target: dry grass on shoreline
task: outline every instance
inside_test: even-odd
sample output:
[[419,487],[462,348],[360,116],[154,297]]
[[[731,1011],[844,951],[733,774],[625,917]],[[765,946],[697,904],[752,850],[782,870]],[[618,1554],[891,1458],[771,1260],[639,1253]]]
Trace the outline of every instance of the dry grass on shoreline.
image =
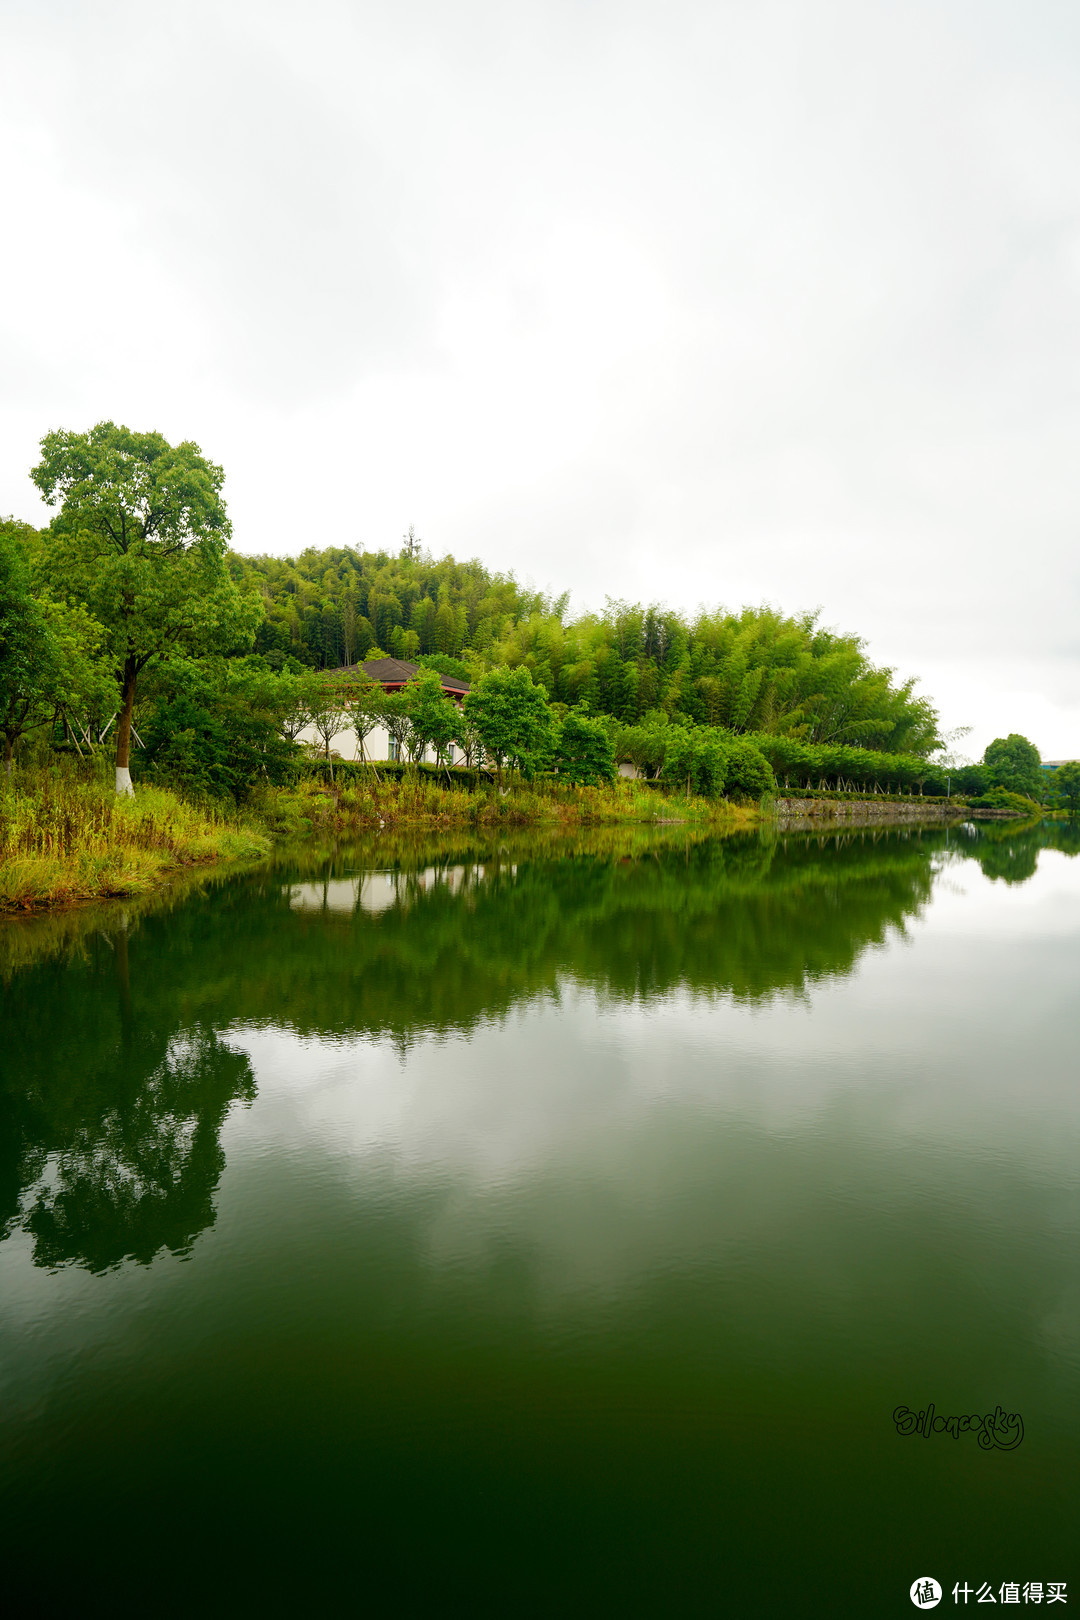
[[200,864],[256,858],[269,852],[270,836],[221,809],[190,804],[166,788],[147,786],[131,799],[118,798],[107,783],[64,761],[18,773],[9,784],[0,784],[0,908],[23,908],[110,896],[131,896],[149,891],[179,869]]
[[20,910],[114,896],[135,896],[160,886],[182,869],[215,863],[257,860],[267,855],[277,841],[318,836],[342,837],[384,827],[405,831],[409,829],[542,827],[557,830],[625,823],[681,822],[725,832],[755,824],[757,809],[695,799],[669,798],[627,781],[601,788],[516,785],[506,790],[467,791],[423,777],[330,787],[310,778],[293,787],[261,790],[241,814],[220,803],[192,803],[167,787],[138,784],[134,798],[118,799],[101,772],[64,759],[20,771],[8,784],[0,777],[0,909]]

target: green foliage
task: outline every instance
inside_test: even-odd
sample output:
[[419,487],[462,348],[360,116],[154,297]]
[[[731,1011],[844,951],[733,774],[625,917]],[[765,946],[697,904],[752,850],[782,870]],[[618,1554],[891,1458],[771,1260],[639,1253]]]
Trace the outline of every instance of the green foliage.
[[1006,738],[999,738],[990,743],[985,751],[983,763],[988,784],[991,789],[998,788],[1036,800],[1041,799],[1045,788],[1045,780],[1038,749],[1020,734],[1011,734]]
[[672,727],[668,735],[666,751],[660,778],[672,789],[684,788],[688,797],[692,793],[708,798],[717,798],[722,795],[726,779],[726,752],[721,734],[713,728],[690,728]]
[[313,729],[323,746],[326,761],[331,761],[331,744],[337,737],[350,729],[351,717],[346,697],[339,682],[323,677],[303,682],[303,713],[306,724]]
[[597,786],[613,779],[616,773],[614,749],[607,727],[599,720],[589,715],[585,708],[570,710],[559,725],[555,764],[560,777],[571,782]]
[[484,755],[495,763],[497,775],[501,783],[504,763],[520,768],[527,777],[544,765],[553,751],[555,723],[543,689],[535,684],[526,669],[497,668],[484,675],[473,686],[464,704],[469,723],[474,726]]
[[463,660],[441,654],[417,654],[413,661],[422,667],[434,670],[439,673],[466,682],[470,681],[471,675],[469,667]]
[[1009,810],[1019,815],[1030,815],[1038,812],[1040,805],[1029,797],[1001,787],[994,787],[977,797],[972,798],[968,801],[972,808],[983,809]]
[[637,725],[616,727],[614,739],[617,760],[633,764],[640,774],[647,779],[657,778],[665,761],[671,727],[670,718],[663,711],[650,711]]
[[410,755],[415,760],[419,760],[428,746],[434,749],[438,761],[442,760],[449,748],[457,728],[457,712],[455,703],[445,695],[438,675],[434,669],[422,671],[420,676],[406,686],[402,695],[410,727]]
[[384,720],[386,695],[382,686],[359,669],[352,672],[342,691],[342,703],[350,728],[357,736],[360,760],[366,760],[366,739]]
[[726,792],[729,797],[757,800],[764,795],[775,792],[776,785],[773,772],[767,760],[759,748],[744,738],[732,737],[725,742],[726,764]]
[[103,631],[81,604],[69,604],[34,594],[23,542],[34,532],[14,523],[0,524],[0,734],[3,738],[5,771],[10,772],[15,745],[29,731],[65,714],[76,720],[89,710],[98,710],[115,698],[115,688],[101,654]]
[[986,769],[980,765],[967,765],[961,767],[953,777],[951,783],[952,791],[962,796],[976,797],[986,791],[988,785]]
[[150,662],[178,653],[230,653],[248,645],[264,610],[257,596],[239,591],[224,562],[230,528],[220,492],[224,474],[189,441],[172,447],[157,433],[137,433],[104,421],[86,433],[52,432],[41,440],[42,459],[30,474],[47,502],[60,508],[42,541],[39,563],[43,575],[67,600],[83,604],[104,627],[122,698],[117,734],[117,767],[127,769],[131,719],[139,675]]
[[403,690],[384,694],[381,707],[381,717],[389,736],[396,746],[399,761],[407,756],[412,732],[408,701]]
[[290,679],[272,674],[258,660],[210,661],[176,660],[160,668],[155,676],[147,717],[142,721],[145,758],[153,776],[196,796],[231,797],[236,804],[244,803],[256,783],[282,783],[290,777],[298,750],[282,736],[282,714],[292,697]]
[[1070,761],[1058,766],[1051,775],[1050,788],[1055,804],[1068,810],[1071,816],[1080,816],[1080,762]]
[[901,790],[945,796],[946,778],[918,754],[898,754],[840,744],[814,745],[795,738],[758,733],[748,737],[770,764],[780,789],[816,787],[820,789],[860,790],[875,794]]
[[490,573],[477,561],[434,560],[417,548],[397,555],[333,548],[306,551],[297,559],[230,557],[230,569],[266,599],[268,617],[258,631],[258,648],[292,654],[315,667],[338,667],[374,655],[372,643],[465,680],[491,667],[525,668],[553,701],[571,707],[581,702],[632,727],[657,710],[686,724],[789,736],[812,744],[842,743],[874,750],[925,755],[938,744],[936,713],[913,686],[870,664],[859,638],[823,629],[812,614],[788,618],[766,608],[704,613],[691,620],[659,608],[610,601],[605,612],[565,622],[566,598],[554,601],[523,589],[513,578]]

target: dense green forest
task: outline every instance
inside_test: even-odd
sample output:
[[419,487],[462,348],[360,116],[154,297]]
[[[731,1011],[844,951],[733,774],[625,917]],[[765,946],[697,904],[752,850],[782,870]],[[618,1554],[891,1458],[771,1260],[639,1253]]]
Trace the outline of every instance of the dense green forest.
[[929,701],[915,693],[915,680],[898,681],[892,670],[874,667],[858,637],[823,628],[813,613],[789,618],[771,608],[717,609],[691,618],[663,608],[609,600],[605,611],[567,619],[567,594],[554,600],[486,569],[480,561],[434,560],[410,534],[398,553],[308,549],[295,559],[229,554],[228,566],[240,589],[260,596],[266,613],[256,632],[256,650],[274,664],[292,658],[316,668],[336,668],[364,660],[375,650],[410,660],[437,655],[458,661],[463,675],[498,665],[525,666],[554,702],[586,705],[629,725],[655,710],[700,725],[799,737],[810,743],[849,743],[895,753],[925,754],[937,744],[937,716]]
[[[1036,748],[1020,736],[996,740],[978,768],[948,754],[934,707],[910,679],[873,663],[858,635],[824,627],[817,614],[785,615],[769,606],[703,610],[692,616],[609,597],[605,610],[569,616],[567,595],[552,599],[472,560],[434,559],[411,530],[398,550],[306,549],[296,559],[244,555],[229,548],[232,531],[221,493],[225,473],[198,449],[105,422],[85,433],[46,433],[31,478],[56,514],[45,530],[12,520],[0,522],[0,730],[7,776],[17,753],[33,745],[95,752],[111,732],[118,793],[132,792],[130,764],[170,785],[242,801],[258,782],[286,782],[304,756],[297,736],[317,733],[329,763],[336,737],[386,727],[409,760],[460,750],[468,766],[490,765],[499,780],[556,773],[561,783],[610,781],[618,761],[685,793],[757,799],[775,789],[1042,795],[1046,780]],[[434,674],[392,695],[361,676],[363,660],[388,653],[470,681],[464,706],[450,703]]]

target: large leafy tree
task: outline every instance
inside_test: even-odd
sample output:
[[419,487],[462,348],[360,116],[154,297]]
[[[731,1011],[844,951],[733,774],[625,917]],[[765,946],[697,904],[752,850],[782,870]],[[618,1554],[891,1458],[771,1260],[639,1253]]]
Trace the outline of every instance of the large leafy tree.
[[298,748],[283,735],[284,720],[295,698],[295,678],[268,670],[258,658],[245,659],[179,659],[155,668],[147,681],[142,701],[149,711],[140,725],[148,763],[157,775],[197,793],[230,794],[240,805],[258,783],[279,783],[287,778]]
[[224,475],[190,440],[173,447],[159,433],[138,433],[105,421],[85,433],[52,431],[41,440],[42,459],[30,474],[48,504],[60,506],[47,534],[43,568],[69,598],[83,602],[105,629],[121,694],[116,736],[116,789],[130,793],[130,736],[139,677],[148,664],[175,653],[229,652],[249,643],[263,610],[255,595],[241,593],[225,565],[225,551],[231,530],[221,492]]
[[1010,734],[1007,738],[997,738],[986,747],[983,761],[990,788],[1000,788],[1041,801],[1045,788],[1045,778],[1038,749],[1027,739],[1019,734]]

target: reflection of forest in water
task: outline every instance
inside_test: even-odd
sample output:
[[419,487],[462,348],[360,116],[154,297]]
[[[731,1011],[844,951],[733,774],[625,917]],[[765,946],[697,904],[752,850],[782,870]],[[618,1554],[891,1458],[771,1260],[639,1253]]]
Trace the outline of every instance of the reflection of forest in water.
[[403,1048],[421,1032],[464,1031],[570,979],[613,997],[649,999],[678,988],[755,1003],[852,970],[862,952],[919,912],[943,859],[976,859],[989,877],[1015,884],[1033,875],[1041,848],[1078,852],[1076,824],[1043,825],[700,838],[641,829],[604,829],[569,840],[518,834],[493,847],[464,839],[387,838],[335,852],[312,852],[228,881],[205,877],[189,895],[6,926],[0,937],[5,1076],[0,1092],[0,1223],[29,1233],[40,1266],[76,1261],[97,1272],[132,1258],[146,1263],[163,1248],[182,1254],[214,1220],[214,1195],[224,1164],[219,1131],[231,1106],[256,1094],[251,1065],[218,1032],[238,1023],[285,1027],[302,1034],[392,1036]]

